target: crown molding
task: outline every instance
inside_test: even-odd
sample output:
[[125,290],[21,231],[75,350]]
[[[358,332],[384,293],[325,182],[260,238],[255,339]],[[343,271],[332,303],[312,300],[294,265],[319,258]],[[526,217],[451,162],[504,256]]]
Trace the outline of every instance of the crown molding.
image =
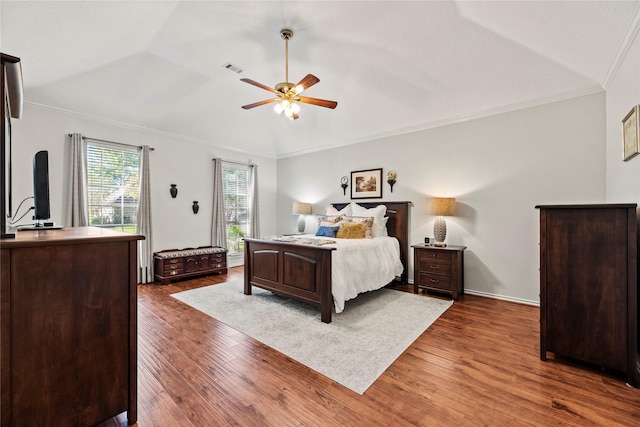
[[601,86],[606,90],[610,85],[613,79],[616,75],[622,63],[626,57],[635,39],[640,31],[640,3],[636,10],[636,12],[624,39],[617,53],[615,58],[602,82]]

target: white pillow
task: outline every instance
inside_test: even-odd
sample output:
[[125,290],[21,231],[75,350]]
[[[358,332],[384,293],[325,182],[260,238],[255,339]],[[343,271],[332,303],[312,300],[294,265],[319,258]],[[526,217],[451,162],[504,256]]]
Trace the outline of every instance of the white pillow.
[[373,208],[368,209],[361,206],[356,203],[352,202],[350,204],[353,216],[370,217],[374,218],[372,229],[372,236],[377,237],[388,236],[385,217],[387,209],[385,205],[379,205]]
[[325,212],[327,216],[341,216],[339,215],[348,216],[352,216],[352,208],[350,204],[347,204],[342,210],[338,211],[334,206],[330,205],[326,206],[326,212]]

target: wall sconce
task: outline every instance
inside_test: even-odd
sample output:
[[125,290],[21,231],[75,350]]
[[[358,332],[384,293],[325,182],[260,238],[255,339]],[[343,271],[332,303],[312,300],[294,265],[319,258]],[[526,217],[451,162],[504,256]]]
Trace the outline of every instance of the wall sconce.
[[347,176],[343,176],[341,179],[341,186],[343,189],[343,195],[346,195],[346,189],[348,186],[348,180]]
[[308,203],[300,202],[294,202],[293,204],[292,213],[295,215],[299,215],[298,224],[298,233],[304,233],[305,227],[305,215],[311,214],[312,210],[312,205]]
[[392,193],[393,191],[393,187],[396,182],[397,175],[396,171],[395,171],[392,170],[387,172],[387,181],[390,186],[391,190]]
[[429,214],[437,216],[434,225],[434,235],[435,241],[434,246],[443,247],[447,245],[444,241],[446,237],[446,224],[444,216],[453,216],[455,213],[455,198],[431,198],[429,201]]
[[199,208],[198,201],[193,201],[192,210],[194,214],[197,214],[199,210]]
[[177,184],[170,184],[170,191],[169,189],[172,198],[176,198],[176,197],[178,193]]

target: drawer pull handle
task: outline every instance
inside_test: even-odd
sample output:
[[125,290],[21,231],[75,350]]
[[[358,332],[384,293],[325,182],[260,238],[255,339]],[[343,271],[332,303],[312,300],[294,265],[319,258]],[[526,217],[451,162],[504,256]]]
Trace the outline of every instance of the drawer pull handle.
[[441,281],[434,279],[430,279],[430,282],[433,283],[438,283]]
[[439,266],[436,266],[432,265],[428,267],[435,270],[437,270],[439,269]]
[[219,269],[222,265],[221,264],[217,264],[217,266]]

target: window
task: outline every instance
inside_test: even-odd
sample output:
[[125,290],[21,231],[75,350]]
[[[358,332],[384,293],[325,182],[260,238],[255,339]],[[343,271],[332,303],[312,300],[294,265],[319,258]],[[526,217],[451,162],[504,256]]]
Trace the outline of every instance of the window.
[[250,167],[247,165],[240,165],[228,162],[223,162],[223,189],[224,205],[226,224],[227,248],[229,254],[238,254],[244,252],[244,243],[242,239],[248,231],[250,222],[249,215],[249,181]]
[[135,147],[130,149],[105,145],[89,144],[87,148],[87,179],[89,219],[90,225],[118,230],[132,233],[136,233],[139,195],[139,168],[140,164],[138,151]]

